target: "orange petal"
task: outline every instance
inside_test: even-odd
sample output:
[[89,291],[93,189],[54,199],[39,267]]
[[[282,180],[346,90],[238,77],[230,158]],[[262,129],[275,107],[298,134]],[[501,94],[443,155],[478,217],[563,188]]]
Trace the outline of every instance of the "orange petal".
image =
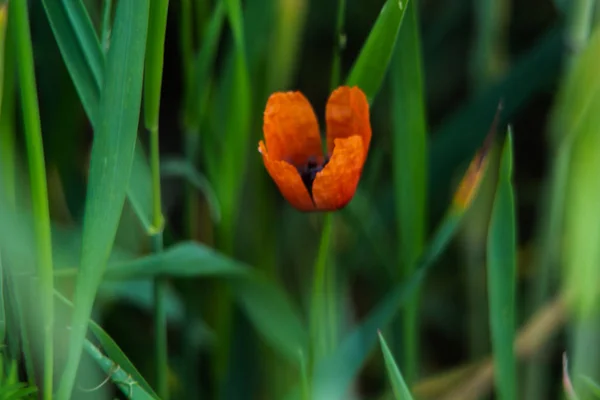
[[267,150],[263,141],[259,142],[259,151],[262,155],[264,164],[269,174],[275,182],[284,198],[294,207],[301,211],[313,211],[315,207],[309,194],[296,168],[287,162],[271,158]]
[[280,92],[272,94],[269,98],[265,109],[263,129],[266,145],[272,160],[284,160],[295,166],[300,166],[306,164],[312,156],[317,163],[322,162],[322,150],[318,122],[312,107],[306,98],[299,92]]
[[312,193],[314,201],[318,210],[323,211],[330,211],[339,209],[345,206],[352,198],[356,190],[361,175],[364,162],[364,147],[362,138],[358,135],[343,139],[335,139],[335,149],[329,162],[322,171],[317,174],[313,184]]
[[371,127],[369,117],[369,105],[366,97],[362,90],[357,87],[351,87],[343,86],[336,89],[331,95],[327,103],[326,110],[327,136],[327,144],[329,154],[333,154],[334,140],[338,138],[345,138],[357,135],[362,138],[365,159],[369,148],[371,137]]

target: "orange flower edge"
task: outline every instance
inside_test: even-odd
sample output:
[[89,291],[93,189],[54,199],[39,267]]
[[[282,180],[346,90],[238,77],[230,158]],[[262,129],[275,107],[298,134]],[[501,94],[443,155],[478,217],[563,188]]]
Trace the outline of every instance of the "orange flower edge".
[[326,111],[328,156],[322,155],[318,124],[314,112],[307,99],[299,92],[278,92],[270,96],[265,109],[263,129],[266,141],[259,141],[259,150],[266,168],[282,194],[291,205],[301,211],[332,211],[340,209],[347,205],[353,197],[357,187],[367,155],[371,137],[371,129],[369,119],[369,106],[365,95],[359,88],[342,86],[334,91],[328,100]]

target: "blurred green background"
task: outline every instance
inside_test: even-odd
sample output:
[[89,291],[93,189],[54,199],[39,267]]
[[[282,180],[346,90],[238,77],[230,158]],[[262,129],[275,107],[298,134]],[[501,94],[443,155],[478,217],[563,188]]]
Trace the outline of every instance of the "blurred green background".
[[[27,109],[23,104],[22,32],[11,28],[13,4],[27,2],[50,217],[53,288],[78,305],[88,292],[95,301],[91,317],[98,323],[87,339],[71,398],[154,398],[153,388],[163,398],[281,399],[405,399],[394,387],[405,381],[415,399],[563,399],[563,351],[569,355],[570,376],[579,398],[596,398],[600,373],[599,343],[600,191],[598,172],[600,123],[600,4],[594,0],[454,0],[413,0],[406,2],[375,0],[127,0],[8,1],[8,28],[2,37],[3,93],[0,120],[0,247],[3,270],[2,338],[6,343],[5,359],[18,361],[21,381],[42,389],[42,340],[43,300],[18,293],[45,293],[43,288],[23,289],[22,275],[45,281],[30,269],[40,263],[38,200],[28,176],[33,176]],[[311,102],[324,132],[324,108],[330,92],[348,79],[365,90],[371,103],[372,144],[355,198],[346,208],[328,215],[297,212],[285,201],[266,172],[257,149],[262,134],[262,115],[268,96],[275,91],[300,90]],[[60,375],[74,353],[65,327],[72,313],[57,299],[54,308],[54,391],[69,385]],[[452,198],[466,170],[490,131],[496,131],[474,201],[457,207]],[[161,24],[153,25],[152,16],[167,3],[163,67],[149,56],[162,47]],[[162,314],[167,320],[168,367],[154,356],[161,351]],[[104,161],[116,167],[111,178],[90,172]],[[376,342],[379,329],[390,348],[385,360]],[[91,144],[104,133],[108,144],[91,153]],[[160,92],[160,113],[152,112],[151,97]],[[25,355],[24,330],[33,344],[33,355]],[[162,79],[152,93],[151,65]],[[107,100],[121,88],[128,103]],[[75,269],[88,262],[89,280]],[[122,128],[139,120],[134,158],[135,130]],[[145,82],[139,81],[145,45]],[[491,127],[499,103],[501,107],[497,129]],[[108,225],[119,222],[114,243]],[[392,355],[403,375],[394,375]],[[143,85],[142,107],[135,102]],[[92,346],[106,355],[105,365]]]

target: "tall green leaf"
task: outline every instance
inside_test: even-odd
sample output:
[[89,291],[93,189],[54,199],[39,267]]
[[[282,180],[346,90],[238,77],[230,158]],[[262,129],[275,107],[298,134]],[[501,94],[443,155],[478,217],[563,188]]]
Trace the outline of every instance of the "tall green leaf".
[[[423,250],[426,230],[426,181],[427,177],[426,146],[426,123],[421,60],[420,38],[418,26],[417,3],[413,0],[408,3],[405,20],[401,28],[393,59],[391,75],[393,92],[392,102],[393,128],[392,142],[393,146],[393,171],[397,229],[399,240],[397,247],[397,256],[400,272],[399,276],[403,278],[410,276],[416,260]],[[419,351],[418,294],[406,309],[403,320],[403,368],[407,381],[412,382],[415,378]]]
[[371,104],[383,81],[393,54],[398,34],[409,0],[387,0],[382,9],[366,41],[361,50],[359,57],[355,62],[348,78],[346,84],[350,86],[358,86],[362,89]]
[[488,236],[487,250],[488,258],[488,282],[489,312],[492,346],[494,358],[495,383],[499,400],[517,399],[516,371],[516,362],[513,346],[515,335],[516,254],[515,209],[513,189],[511,181],[512,177],[512,135],[509,130],[501,157],[498,185],[493,207]]
[[72,328],[67,361],[57,398],[67,400],[71,394],[96,291],[101,281],[116,233],[128,186],[135,146],[140,112],[143,71],[149,8],[148,0],[132,0],[118,3],[113,31],[113,38],[107,55],[105,77],[95,137],[92,148],[83,232],[82,255],[74,298],[75,310],[72,319]]
[[384,357],[386,367],[390,381],[391,381],[394,394],[396,400],[412,400],[412,396],[397,366],[393,356],[387,345],[387,344],[380,332],[379,337],[380,343]]
[[66,65],[85,110],[92,124],[96,121],[103,79],[104,65],[104,58],[97,35],[82,0],[42,0],[49,22]]

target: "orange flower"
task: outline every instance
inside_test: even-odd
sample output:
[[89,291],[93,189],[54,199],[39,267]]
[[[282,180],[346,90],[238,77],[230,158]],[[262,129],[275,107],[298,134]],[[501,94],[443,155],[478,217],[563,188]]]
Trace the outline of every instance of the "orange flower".
[[287,201],[300,211],[330,211],[342,208],[349,203],[355,193],[367,155],[371,137],[371,130],[369,118],[369,106],[365,95],[358,87],[338,87],[331,95],[326,105],[327,145],[327,156],[323,155],[318,122],[310,103],[300,92],[280,92],[272,94],[268,100],[264,114],[264,122],[263,129],[265,141],[259,141],[259,150],[266,168]]

